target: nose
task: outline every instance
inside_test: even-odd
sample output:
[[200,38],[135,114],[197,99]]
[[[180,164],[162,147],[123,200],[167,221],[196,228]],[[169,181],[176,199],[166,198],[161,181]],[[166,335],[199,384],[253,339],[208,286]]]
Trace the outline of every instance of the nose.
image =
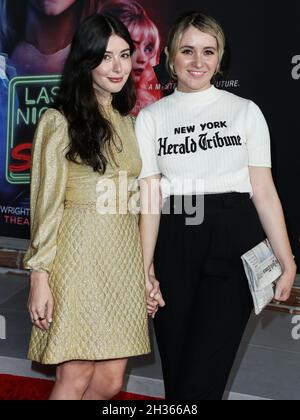
[[141,49],[140,48],[136,50],[136,59],[137,63],[141,64],[145,64],[147,60],[147,58],[145,52]]
[[194,59],[194,64],[196,68],[201,68],[203,63],[202,62],[202,56],[199,52],[198,54],[195,54]]
[[122,71],[122,67],[120,58],[115,58],[113,62],[113,71],[116,73],[120,73]]

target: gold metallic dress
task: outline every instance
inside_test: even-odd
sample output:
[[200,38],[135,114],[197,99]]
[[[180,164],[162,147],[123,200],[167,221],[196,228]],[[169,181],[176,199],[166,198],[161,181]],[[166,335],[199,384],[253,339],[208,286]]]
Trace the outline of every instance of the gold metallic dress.
[[25,268],[40,272],[48,272],[55,305],[52,325],[49,332],[44,332],[33,326],[28,356],[31,360],[46,364],[56,364],[73,360],[109,360],[146,354],[150,352],[144,273],[141,246],[138,227],[138,199],[137,178],[141,169],[141,162],[131,117],[123,117],[109,105],[102,108],[115,129],[116,138],[121,139],[123,147],[112,145],[114,161],[107,152],[108,165],[105,175],[94,172],[92,168],[86,165],[69,162],[65,157],[69,142],[67,121],[62,114],[53,109],[46,111],[39,124],[34,141],[31,182],[31,243],[24,259]]

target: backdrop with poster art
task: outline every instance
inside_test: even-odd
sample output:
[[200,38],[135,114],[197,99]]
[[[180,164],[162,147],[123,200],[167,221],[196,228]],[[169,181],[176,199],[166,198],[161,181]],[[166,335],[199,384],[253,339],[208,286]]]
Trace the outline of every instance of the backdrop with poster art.
[[0,236],[29,239],[29,187],[31,143],[38,118],[51,104],[56,93],[60,74],[75,30],[82,19],[95,11],[110,12],[120,18],[127,26],[135,42],[136,52],[133,58],[133,76],[137,86],[138,102],[132,113],[137,114],[140,109],[168,93],[172,87],[165,70],[163,50],[169,25],[183,12],[201,9],[219,20],[227,35],[227,47],[223,67],[224,72],[222,78],[216,81],[217,87],[228,90],[238,95],[254,100],[262,109],[269,124],[272,137],[273,173],[284,208],[293,249],[300,267],[300,202],[298,195],[300,176],[300,120],[298,116],[300,79],[300,49],[299,36],[300,4],[293,2],[269,5],[256,0],[246,0],[240,3],[233,0],[224,1],[218,0],[171,0],[60,0],[49,2],[42,0],[0,0],[0,192]]
[[61,73],[76,29],[81,20],[97,10],[98,6],[98,0],[56,0],[52,1],[38,0],[0,0],[0,236],[21,239],[28,239],[30,228],[29,190],[31,150],[34,133],[38,121],[43,112],[50,107],[57,91]]

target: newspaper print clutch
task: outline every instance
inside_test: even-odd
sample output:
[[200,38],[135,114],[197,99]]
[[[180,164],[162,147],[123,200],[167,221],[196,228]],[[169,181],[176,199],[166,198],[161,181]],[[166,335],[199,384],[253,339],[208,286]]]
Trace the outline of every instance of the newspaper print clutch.
[[274,287],[277,281],[283,273],[279,262],[273,251],[268,239],[267,239],[246,253],[241,257],[242,259],[254,303],[255,314],[259,315],[262,311],[274,298]]

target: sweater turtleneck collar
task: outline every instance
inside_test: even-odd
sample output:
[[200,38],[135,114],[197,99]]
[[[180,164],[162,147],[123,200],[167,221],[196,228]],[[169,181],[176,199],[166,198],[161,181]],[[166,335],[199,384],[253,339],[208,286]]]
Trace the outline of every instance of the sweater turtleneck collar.
[[201,103],[205,104],[219,98],[223,93],[223,91],[219,90],[214,86],[212,85],[211,87],[207,89],[202,91],[189,93],[178,91],[178,89],[176,89],[172,96],[177,101],[187,104],[192,103],[190,104]]

